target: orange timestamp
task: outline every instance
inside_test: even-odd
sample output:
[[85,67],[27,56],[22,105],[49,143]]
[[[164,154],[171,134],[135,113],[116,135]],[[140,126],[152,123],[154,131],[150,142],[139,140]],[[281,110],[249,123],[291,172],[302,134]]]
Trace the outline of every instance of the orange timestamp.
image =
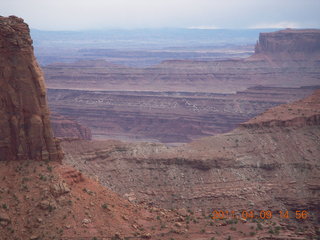
[[289,212],[288,210],[282,211],[260,210],[259,211],[255,210],[230,211],[226,210],[213,210],[211,214],[211,218],[214,219],[241,219],[245,220],[254,219],[271,219],[276,216],[280,218],[285,219],[294,218],[302,220],[309,218],[309,214],[307,210],[298,210]]

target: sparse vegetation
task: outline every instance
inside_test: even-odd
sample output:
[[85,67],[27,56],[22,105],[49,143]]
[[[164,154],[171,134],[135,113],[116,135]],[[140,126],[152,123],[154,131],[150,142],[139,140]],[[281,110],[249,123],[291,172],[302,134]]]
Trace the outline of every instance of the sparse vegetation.
[[273,227],[270,227],[268,233],[273,234],[274,234],[274,232],[272,228]]
[[263,228],[261,223],[257,223],[256,231],[257,230],[263,230]]
[[160,227],[162,229],[166,228],[166,226],[163,222]]
[[46,181],[47,179],[47,177],[41,174],[39,174],[39,179],[43,181]]

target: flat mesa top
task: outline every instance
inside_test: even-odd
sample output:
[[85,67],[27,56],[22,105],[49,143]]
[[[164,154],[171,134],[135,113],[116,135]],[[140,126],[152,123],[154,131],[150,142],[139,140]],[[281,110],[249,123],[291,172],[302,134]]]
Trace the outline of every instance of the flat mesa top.
[[279,34],[290,33],[302,34],[307,33],[320,34],[320,29],[283,29],[285,30],[281,30],[273,32],[264,32],[260,34],[264,34],[273,35]]

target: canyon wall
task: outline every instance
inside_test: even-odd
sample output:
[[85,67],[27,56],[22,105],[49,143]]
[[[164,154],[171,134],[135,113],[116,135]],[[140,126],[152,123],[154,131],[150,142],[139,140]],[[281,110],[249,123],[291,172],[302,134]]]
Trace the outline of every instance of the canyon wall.
[[310,55],[319,54],[320,52],[320,30],[297,30],[287,29],[279,31],[267,33],[260,33],[259,40],[255,48],[255,54],[267,54],[276,55],[280,53],[296,54],[299,53],[306,53]]
[[23,160],[27,159],[42,160],[53,160],[60,161],[62,157],[58,142],[53,137],[52,131],[49,118],[49,110],[47,105],[46,92],[43,74],[35,59],[28,25],[24,23],[22,19],[12,16],[8,18],[0,17],[0,117],[0,160]]
[[91,130],[87,127],[84,126],[73,120],[69,119],[64,116],[61,115],[54,112],[52,112],[51,115],[51,123],[53,131],[54,136],[58,138],[75,138],[87,140],[91,140],[92,138]]
[[297,101],[293,103],[280,105],[276,107],[272,108],[268,110],[262,114],[255,117],[244,123],[240,124],[241,127],[248,128],[254,128],[258,129],[262,127],[302,127],[309,126],[320,125],[320,90],[318,89],[310,96],[304,99]]
[[[264,210],[269,209],[274,213],[286,209],[290,211],[306,210],[311,214],[308,223],[319,223],[319,163],[320,150],[319,145],[320,134],[319,121],[309,121],[310,118],[318,119],[319,113],[320,92],[316,91],[312,96],[300,101],[279,107],[273,108],[242,126],[228,133],[204,138],[182,146],[173,148],[154,143],[142,143],[130,144],[113,141],[66,141],[62,143],[66,153],[65,161],[69,164],[74,164],[80,169],[99,178],[100,182],[134,202],[146,202],[151,205],[158,205],[168,208],[188,207],[194,209],[213,210],[226,210],[247,209]],[[274,120],[281,121],[283,125],[271,125],[265,126],[265,122]],[[301,119],[295,122],[290,121],[297,118]]]
[[[48,97],[51,109],[71,119],[76,119],[81,125],[90,126],[94,139],[104,139],[108,138],[121,140],[140,141],[148,141],[168,143],[176,143],[189,142],[197,138],[230,131],[241,123],[246,121],[269,108],[277,105],[302,98],[311,93],[313,88],[270,88],[260,86],[250,88],[244,91],[240,91],[235,94],[221,94],[194,92],[170,92],[98,91],[59,89],[48,89]],[[78,132],[73,124],[74,134]],[[54,130],[56,121],[54,119],[53,124]]]

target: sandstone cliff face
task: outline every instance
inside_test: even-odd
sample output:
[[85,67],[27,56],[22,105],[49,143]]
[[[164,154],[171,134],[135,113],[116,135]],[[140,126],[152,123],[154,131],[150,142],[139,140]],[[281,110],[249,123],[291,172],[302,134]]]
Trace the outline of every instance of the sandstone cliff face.
[[24,23],[22,19],[12,16],[8,18],[0,17],[0,117],[0,160],[23,160],[27,159],[42,160],[60,160],[62,155],[59,149],[58,143],[54,140],[49,119],[49,110],[47,106],[46,93],[43,75],[40,68],[37,63],[33,52],[32,41],[30,37],[28,25]]
[[268,33],[260,33],[259,40],[256,46],[255,51],[256,54],[262,53],[265,54],[275,54],[284,53],[295,54],[303,52],[309,54],[320,53],[320,30],[294,30],[289,29]]

